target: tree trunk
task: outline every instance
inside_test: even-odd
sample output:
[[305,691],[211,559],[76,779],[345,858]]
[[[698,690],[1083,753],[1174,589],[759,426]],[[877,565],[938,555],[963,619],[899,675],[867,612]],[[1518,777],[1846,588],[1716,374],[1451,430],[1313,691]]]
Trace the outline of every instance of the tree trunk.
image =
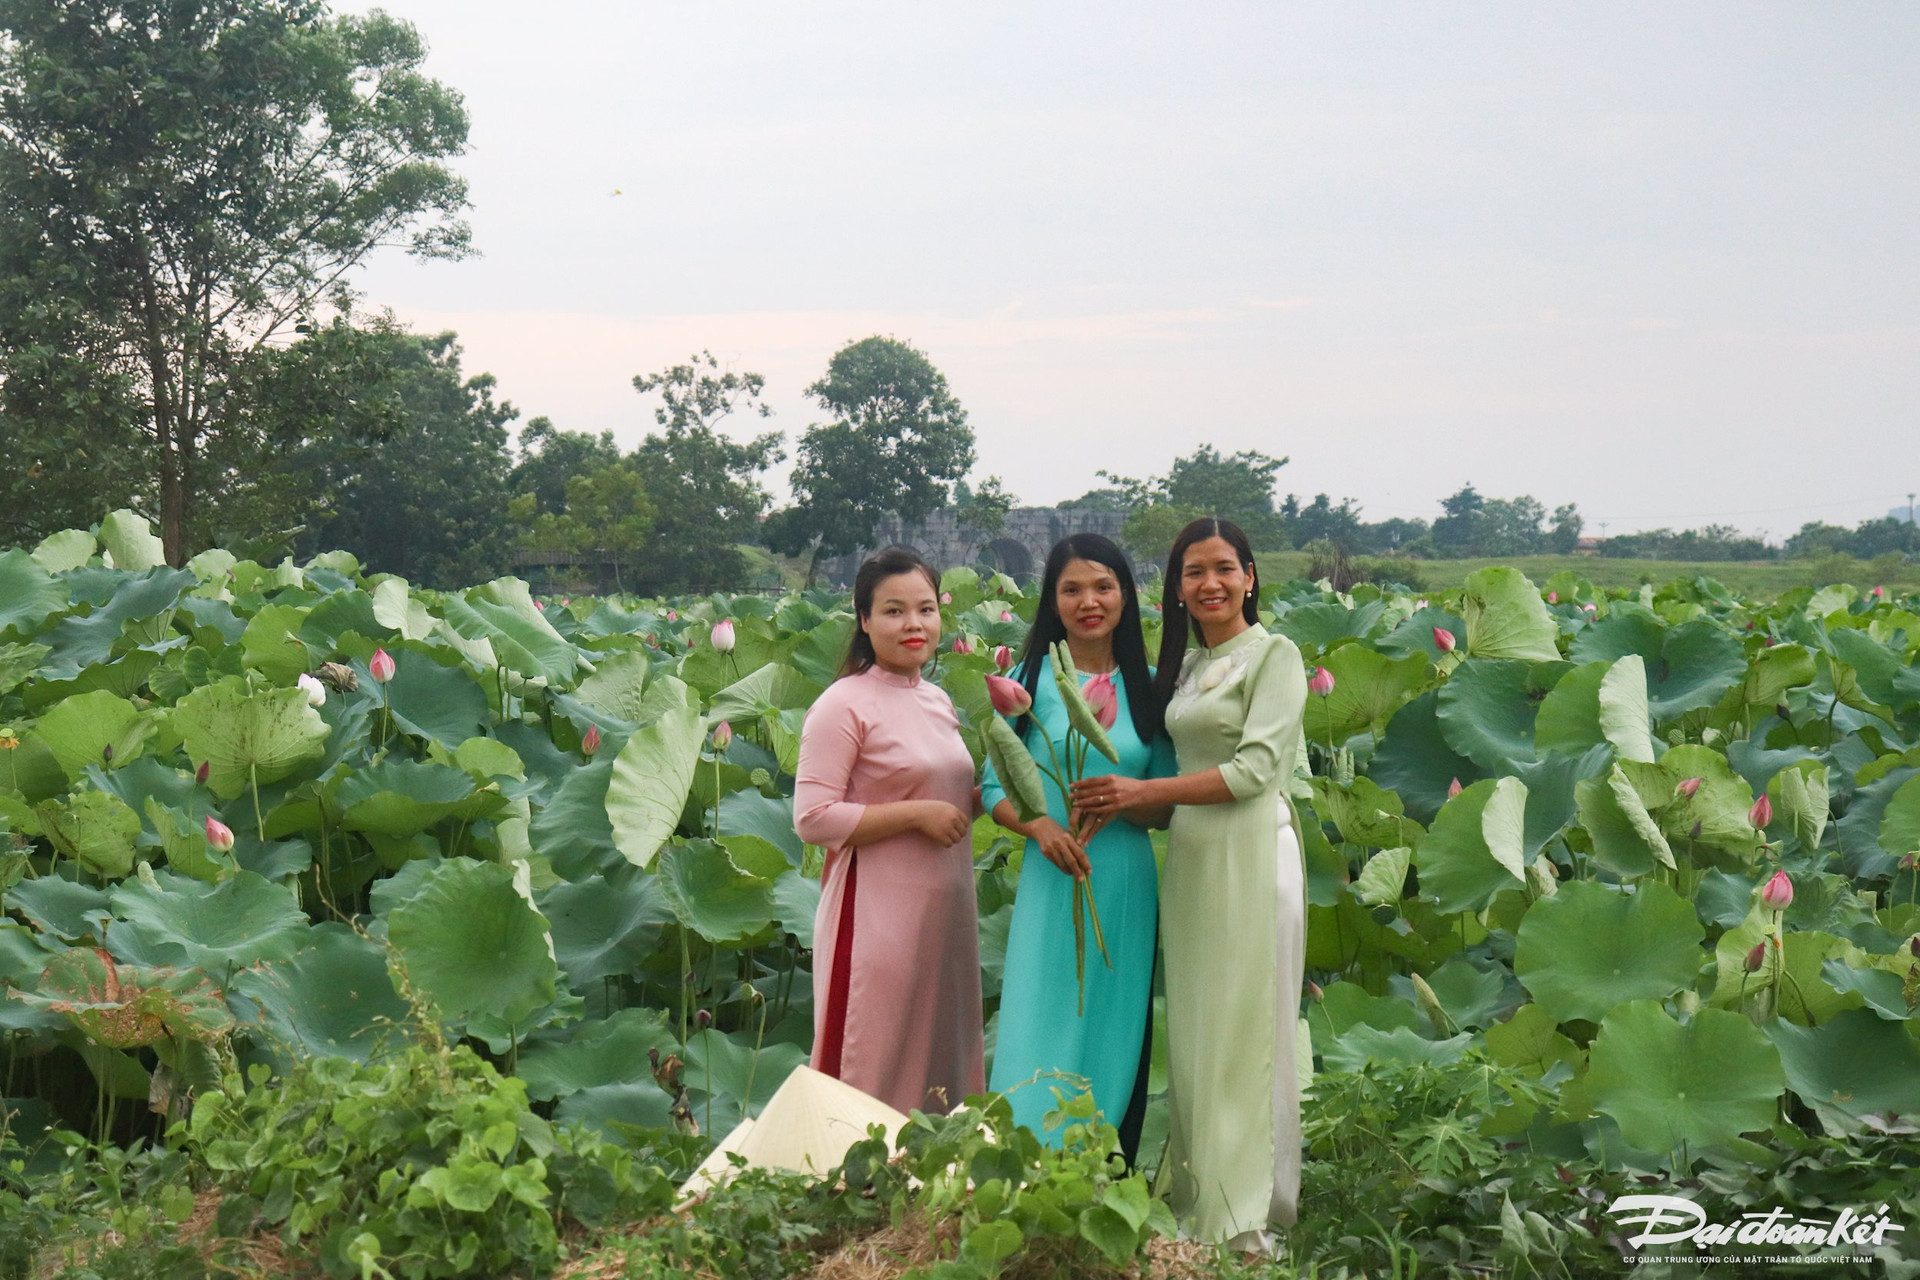
[[815,583],[816,574],[822,546],[821,541],[816,541],[811,552],[805,585],[805,589],[812,589]]

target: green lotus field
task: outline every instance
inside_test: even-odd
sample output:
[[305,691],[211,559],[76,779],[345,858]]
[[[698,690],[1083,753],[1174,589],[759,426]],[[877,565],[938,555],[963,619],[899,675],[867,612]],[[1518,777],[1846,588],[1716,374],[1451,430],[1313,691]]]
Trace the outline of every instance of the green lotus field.
[[[7,1129],[0,1193],[0,1275],[273,1274],[275,1265],[341,1276],[802,1274],[858,1234],[927,1218],[930,1275],[1121,1275],[1157,1249],[1164,1274],[1235,1273],[1252,1263],[1174,1253],[1135,1176],[1105,1161],[1096,1119],[1082,1115],[1064,1154],[1001,1131],[1004,1102],[921,1123],[905,1154],[858,1147],[842,1182],[751,1176],[684,1220],[660,1220],[678,1178],[807,1057],[820,854],[794,836],[790,798],[802,716],[836,670],[852,626],[845,594],[541,601],[514,578],[444,593],[365,573],[345,554],[269,567],[213,550],[169,569],[144,522],[127,513],[0,555],[0,965]],[[1307,1167],[1301,1227],[1264,1275],[1614,1275],[1627,1271],[1611,1199],[1639,1190],[1694,1197],[1724,1221],[1779,1205],[1806,1218],[1876,1212],[1907,1227],[1876,1242],[1769,1247],[1829,1258],[1833,1274],[1920,1275],[1920,871],[1920,599],[1832,584],[1749,601],[1706,578],[1625,592],[1493,566],[1428,597],[1362,585],[1346,596],[1298,579],[1262,591],[1263,614],[1334,681],[1306,710],[1309,776],[1297,779],[1309,878]],[[946,632],[977,641],[936,668],[981,756],[993,646],[1021,644],[1035,602],[1008,579],[947,574]],[[1017,846],[984,820],[976,831],[987,1018],[993,1016],[1018,866]],[[1646,1275],[1690,1272],[1647,1250]]]

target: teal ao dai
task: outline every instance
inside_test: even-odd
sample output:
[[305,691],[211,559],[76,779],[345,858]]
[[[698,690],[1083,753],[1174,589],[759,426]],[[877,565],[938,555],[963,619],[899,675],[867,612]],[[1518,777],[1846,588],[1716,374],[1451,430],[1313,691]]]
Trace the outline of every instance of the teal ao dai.
[[[1149,1019],[1158,912],[1158,875],[1149,831],[1118,818],[1094,836],[1089,847],[1090,879],[1113,968],[1103,963],[1089,927],[1086,944],[1085,1015],[1076,1014],[1072,878],[1049,862],[1032,839],[1025,846],[1006,952],[990,1088],[1009,1096],[1016,1122],[1057,1146],[1062,1132],[1045,1133],[1042,1119],[1056,1107],[1055,1090],[1068,1097],[1089,1088],[1106,1122],[1118,1127],[1133,1096]],[[1108,734],[1120,757],[1117,766],[1089,751],[1086,774],[1120,773],[1134,778],[1171,776],[1176,769],[1172,745],[1163,735],[1149,745],[1136,734],[1123,676],[1112,673],[1119,700],[1117,716]],[[1042,726],[1063,751],[1069,726],[1048,659],[1044,658],[1027,741],[1037,761],[1052,765],[1038,728]],[[1043,779],[1049,816],[1066,828],[1070,806],[1050,779]],[[984,778],[983,801],[989,812],[1006,794],[990,763]],[[1082,686],[1092,677],[1077,673]]]

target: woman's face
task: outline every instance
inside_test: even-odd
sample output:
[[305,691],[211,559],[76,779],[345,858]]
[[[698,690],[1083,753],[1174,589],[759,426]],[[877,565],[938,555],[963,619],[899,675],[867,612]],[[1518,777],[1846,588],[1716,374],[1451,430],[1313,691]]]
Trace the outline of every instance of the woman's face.
[[909,572],[883,578],[875,588],[871,612],[860,619],[860,624],[872,640],[878,664],[899,674],[915,674],[935,652],[941,635],[941,620],[937,592],[924,574]]
[[1195,543],[1186,550],[1182,563],[1180,597],[1189,614],[1203,626],[1222,624],[1241,614],[1243,604],[1252,586],[1252,578],[1233,546],[1223,538],[1216,536]]
[[1056,581],[1053,601],[1069,636],[1080,639],[1097,640],[1111,636],[1121,618],[1125,604],[1124,593],[1116,573],[1105,565],[1076,557],[1067,562]]

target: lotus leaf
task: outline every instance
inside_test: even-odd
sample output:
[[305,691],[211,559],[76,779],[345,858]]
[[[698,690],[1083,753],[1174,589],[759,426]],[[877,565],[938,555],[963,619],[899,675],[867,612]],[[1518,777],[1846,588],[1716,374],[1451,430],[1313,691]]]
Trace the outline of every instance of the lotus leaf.
[[113,586],[108,600],[88,614],[69,614],[37,638],[53,650],[43,662],[42,673],[51,679],[68,679],[79,675],[87,668],[107,660],[130,627],[147,626],[150,631],[165,631],[180,595],[195,585],[195,577],[185,570],[157,569],[141,575],[111,574]]
[[117,797],[98,791],[79,791],[65,801],[40,804],[35,811],[42,829],[57,851],[97,873],[110,878],[124,876],[134,868],[134,839],[142,830],[139,816]]
[[241,641],[245,664],[274,684],[291,684],[301,674],[318,665],[319,660],[300,637],[299,632],[308,614],[308,609],[276,603],[263,606],[248,622]]
[[650,725],[634,733],[615,757],[607,789],[606,809],[616,847],[629,862],[643,867],[652,863],[663,842],[673,833],[685,808],[705,731],[697,709],[683,705],[666,711]]
[[1833,1109],[1853,1118],[1871,1113],[1910,1114],[1920,1109],[1920,1046],[1899,1026],[1862,1009],[1841,1010],[1819,1026],[1801,1027],[1775,1018],[1765,1031],[1778,1049],[1788,1085],[1809,1105]]
[[615,843],[607,799],[615,758],[611,753],[584,764],[575,763],[530,822],[529,836],[535,853],[546,858],[561,877],[577,881],[625,863]]
[[103,689],[68,697],[38,719],[34,728],[69,778],[76,780],[89,765],[105,764],[110,768],[124,766],[142,753],[155,725],[127,700]]
[[1690,904],[1660,882],[1643,882],[1631,893],[1586,881],[1563,883],[1556,895],[1534,902],[1520,923],[1516,938],[1515,974],[1545,1012],[1559,1023],[1582,1019],[1597,1021],[1616,1006],[1632,1000],[1662,999],[1690,984],[1701,962],[1704,933]]
[[1359,1026],[1368,1026],[1381,1031],[1404,1029],[1418,1034],[1431,1030],[1409,999],[1392,996],[1374,996],[1357,982],[1337,981],[1326,986],[1321,1001],[1308,1007],[1307,1016],[1313,1042],[1317,1046],[1328,1044]]
[[590,708],[626,723],[637,725],[644,717],[643,700],[651,667],[645,655],[636,651],[613,654],[598,663],[596,670],[579,684],[575,691],[576,698]]
[[[1701,778],[1701,785],[1690,798],[1677,796],[1659,812],[1661,828],[1670,839],[1701,843],[1750,859],[1759,855],[1765,838],[1748,822],[1753,796],[1745,781],[1734,774],[1725,757],[1704,745],[1686,744],[1669,749],[1658,762],[1668,774],[1680,779]],[[1699,828],[1699,836],[1691,834],[1695,823]]]
[[14,885],[6,891],[7,905],[19,910],[43,932],[70,942],[102,938],[104,924],[112,918],[109,892],[54,875],[44,875]]
[[98,539],[87,530],[67,529],[49,535],[36,544],[31,557],[49,573],[56,574],[84,566],[98,550]]
[[253,781],[264,784],[277,781],[325,754],[328,726],[299,688],[279,688],[250,693],[242,682],[230,681],[195,689],[179,702],[172,717],[173,729],[181,738],[190,758],[209,766],[208,786],[222,799],[236,797]]
[[[230,973],[264,961],[286,960],[305,943],[311,929],[292,892],[244,869],[222,883],[211,885],[163,871],[155,873],[151,885],[139,878],[124,882],[112,894],[113,911],[138,941],[141,951],[174,966],[202,969],[224,982]],[[119,948],[110,936],[109,945]]]
[[0,643],[0,697],[10,693],[35,672],[41,661],[51,651],[47,646],[34,644]]
[[[461,813],[476,793],[473,779],[463,771],[450,767],[391,758],[346,776],[333,797],[346,828],[397,838],[409,837],[427,830],[445,818]],[[496,801],[497,793],[488,793]]]
[[1581,824],[1589,834],[1596,862],[1622,879],[1646,875],[1657,865],[1675,867],[1675,861],[1667,841],[1626,774],[1617,764],[1606,776],[1586,779],[1575,786]]
[[1465,1054],[1473,1039],[1472,1033],[1463,1033],[1449,1039],[1431,1040],[1405,1028],[1382,1031],[1364,1024],[1355,1027],[1325,1046],[1316,1045],[1328,1070],[1357,1072],[1365,1070],[1369,1064],[1444,1065],[1458,1061]]
[[1338,745],[1362,730],[1379,733],[1393,713],[1419,692],[1429,679],[1430,664],[1424,655],[1414,654],[1395,660],[1359,644],[1345,644],[1324,655],[1323,664],[1337,678],[1333,689],[1325,699],[1311,699],[1303,720],[1309,739]]
[[164,545],[159,537],[154,535],[147,520],[127,508],[110,512],[100,524],[99,540],[105,553],[110,557],[113,567],[129,571],[142,571],[161,567],[166,564]]
[[1368,905],[1396,905],[1401,900],[1412,855],[1410,847],[1384,849],[1368,859],[1352,886],[1353,892],[1358,901]]
[[1525,786],[1518,778],[1478,781],[1445,804],[1416,853],[1422,895],[1433,900],[1441,912],[1480,911],[1502,890],[1521,888],[1525,880],[1524,843]]
[[1503,566],[1482,569],[1468,576],[1462,601],[1468,654],[1478,658],[1554,661],[1561,657],[1556,644],[1558,629],[1534,585],[1515,569]]
[[1404,816],[1402,802],[1397,795],[1383,789],[1367,777],[1356,777],[1350,786],[1342,787],[1323,777],[1312,779],[1315,811],[1335,824],[1344,840],[1372,847],[1415,843],[1424,832],[1420,824]]
[[1044,786],[1039,768],[1023,741],[1003,718],[994,714],[986,722],[986,749],[996,776],[1022,822],[1030,821],[1047,812]]
[[583,1090],[615,1084],[652,1083],[648,1052],[655,1049],[662,1055],[679,1051],[679,1044],[656,1010],[623,1009],[602,1020],[579,1025],[567,1041],[548,1041],[529,1046],[519,1059],[517,1073],[526,1083],[529,1097],[543,1102],[564,1098]]
[[1593,1107],[1617,1121],[1625,1140],[1653,1153],[1728,1144],[1743,1133],[1766,1129],[1772,1123],[1779,1094],[1786,1084],[1779,1053],[1763,1033],[1741,1015],[1717,1009],[1700,1009],[1686,1025],[1672,1019],[1654,999],[1626,1002],[1605,1015],[1591,1050],[1587,1082]]
[[1441,728],[1453,750],[1491,773],[1502,773],[1535,758],[1534,738],[1535,708],[1529,697],[1532,688],[1529,662],[1471,659],[1461,664],[1438,690],[1438,716]]
[[[1768,788],[1777,817],[1806,851],[1819,848],[1830,811],[1829,772],[1826,766],[1809,760],[1799,762],[1780,771]],[[1916,802],[1916,818],[1920,818],[1920,802]]]
[[98,948],[74,948],[54,956],[41,974],[35,992],[12,992],[13,998],[68,1018],[96,1045],[120,1050],[156,1044],[165,1038],[209,1040],[218,1037],[234,1023],[223,999],[202,973],[177,974],[170,971],[118,966],[110,955]]
[[464,667],[444,666],[427,653],[399,647],[390,654],[395,659],[396,673],[385,689],[385,705],[390,708],[395,724],[404,730],[452,749],[473,736],[484,734],[491,719],[486,693]]
[[1428,824],[1446,801],[1451,784],[1457,780],[1464,786],[1487,776],[1477,764],[1455,752],[1444,737],[1438,717],[1438,691],[1432,689],[1402,706],[1389,721],[1386,732],[1370,763],[1369,776],[1382,787],[1399,795],[1409,815]]
[[316,927],[303,950],[283,961],[245,972],[235,977],[233,986],[258,1004],[265,1028],[287,1048],[309,1056],[339,1056],[362,1062],[370,1060],[387,1042],[405,1043],[412,1012],[393,989],[384,947],[334,923]]
[[660,885],[672,912],[681,924],[709,941],[722,944],[741,941],[766,929],[776,917],[770,883],[740,871],[719,844],[702,839],[667,845],[660,853],[657,869]]
[[1894,860],[1920,852],[1920,773],[1901,782],[1886,802],[1879,830],[1879,845]]
[[1577,1071],[1585,1065],[1586,1055],[1574,1042],[1558,1031],[1556,1020],[1537,1004],[1529,1003],[1521,1006],[1505,1021],[1489,1027],[1486,1032],[1487,1050],[1494,1060],[1504,1065],[1526,1068],[1538,1077],[1557,1064],[1563,1063]]
[[388,911],[388,937],[411,985],[448,1020],[490,1016],[518,1026],[556,997],[557,964],[549,950],[546,921],[514,888],[512,870],[459,857],[424,867],[416,891]]

